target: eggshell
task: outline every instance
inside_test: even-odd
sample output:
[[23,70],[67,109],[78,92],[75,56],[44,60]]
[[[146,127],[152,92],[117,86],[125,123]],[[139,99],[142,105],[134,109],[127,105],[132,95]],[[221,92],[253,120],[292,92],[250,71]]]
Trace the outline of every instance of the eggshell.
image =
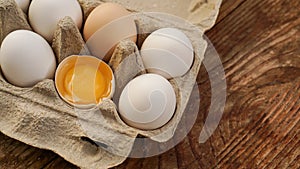
[[82,11],[80,5],[77,0],[33,0],[29,8],[29,21],[34,31],[43,36],[48,42],[52,42],[55,30],[58,22],[66,16],[68,16],[72,18],[76,24],[79,29],[81,29],[82,24],[83,20]]
[[93,56],[84,56],[72,55],[63,60],[59,65],[56,72],[55,77],[55,82],[56,88],[59,94],[63,100],[70,104],[79,108],[91,108],[97,105],[105,98],[112,98],[115,88],[115,81],[114,77],[113,72],[110,67],[106,63],[99,59]]
[[137,77],[128,83],[122,92],[119,102],[119,112],[122,118],[128,125],[141,129],[148,130],[155,129],[161,127],[169,121],[172,117],[175,111],[176,105],[176,97],[175,92],[172,86],[166,79],[159,75],[153,74],[145,74]]
[[25,30],[18,30],[9,34],[3,41],[0,52],[0,62],[2,71],[7,80],[11,83],[17,86],[22,87],[30,87],[43,80],[49,78],[53,78],[56,66],[56,61],[55,56],[49,44],[39,35],[33,32]]
[[83,32],[84,38],[87,43],[87,45],[93,55],[98,57],[108,62],[116,45],[122,40],[129,38],[136,43],[137,33],[136,26],[133,17],[130,16],[131,13],[121,6],[117,4],[113,3],[103,3],[94,9],[90,14],[87,19],[85,23]]
[[141,50],[141,54],[143,61],[144,65],[148,72],[158,74],[163,76],[168,79],[175,77],[183,76],[186,72],[187,73],[192,65],[194,58],[194,50],[189,38],[181,31],[175,28],[163,28],[153,32],[147,37],[142,46]]
[[26,13],[27,13],[30,2],[30,0],[15,0],[19,7]]

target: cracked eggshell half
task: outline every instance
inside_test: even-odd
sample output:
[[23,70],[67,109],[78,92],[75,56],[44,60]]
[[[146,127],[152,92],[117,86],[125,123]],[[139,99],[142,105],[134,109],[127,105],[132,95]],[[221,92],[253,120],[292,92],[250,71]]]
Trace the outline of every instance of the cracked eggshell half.
[[93,56],[88,56],[72,55],[63,60],[59,65],[56,72],[55,77],[55,82],[56,88],[61,98],[71,105],[76,107],[85,109],[92,108],[96,106],[105,98],[112,98],[115,88],[115,81],[114,77],[113,72],[110,67],[106,63],[99,59]]

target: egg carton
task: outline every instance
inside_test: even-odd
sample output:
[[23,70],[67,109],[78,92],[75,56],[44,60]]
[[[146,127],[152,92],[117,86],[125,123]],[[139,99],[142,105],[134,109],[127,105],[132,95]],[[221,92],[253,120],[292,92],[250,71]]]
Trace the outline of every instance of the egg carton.
[[[102,113],[96,117],[87,115],[89,112],[76,111],[73,107],[69,105],[60,98],[55,88],[54,81],[50,79],[45,80],[37,84],[31,88],[20,88],[12,85],[7,82],[0,71],[0,131],[6,135],[32,146],[53,151],[68,161],[82,168],[107,168],[115,166],[122,163],[131,152],[136,137],[139,135],[146,137],[158,142],[165,142],[172,138],[177,127],[182,117],[195,83],[206,48],[207,44],[202,38],[203,32],[199,33],[199,29],[188,24],[179,24],[175,21],[146,14],[137,15],[135,19],[137,26],[138,32],[152,32],[160,28],[169,27],[175,27],[183,31],[190,39],[193,45],[195,54],[195,60],[189,72],[183,76],[169,80],[175,89],[177,100],[176,111],[173,117],[167,124],[160,128],[155,130],[140,130],[126,125],[121,119],[119,115],[115,104],[112,100],[108,99],[103,100],[97,108]],[[115,98],[117,98],[126,84],[135,77],[140,74],[146,73],[139,52],[139,48],[145,39],[149,34],[138,34],[138,39],[136,44],[129,40],[121,41],[117,46],[109,63],[114,72],[116,83]],[[65,17],[58,23],[52,45],[54,51],[58,62],[60,62],[69,55],[78,54],[89,54],[81,34],[74,22],[69,17]],[[2,42],[6,35],[15,30],[21,29],[32,30],[27,20],[27,16],[22,11],[16,4],[14,0],[0,0],[0,11],[1,15],[0,22],[0,42]],[[94,8],[103,2],[95,0],[79,0],[85,19]]]

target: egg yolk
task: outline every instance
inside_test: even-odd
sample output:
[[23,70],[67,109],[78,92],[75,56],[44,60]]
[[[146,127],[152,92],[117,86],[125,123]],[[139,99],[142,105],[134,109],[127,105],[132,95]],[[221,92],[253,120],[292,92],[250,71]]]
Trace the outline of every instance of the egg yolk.
[[75,65],[74,65],[65,71],[64,77],[62,81],[61,87],[63,88],[63,94],[64,98],[73,103],[78,104],[97,104],[103,99],[101,98],[106,98],[110,96],[111,91],[112,87],[111,80],[112,82],[112,73],[108,66],[101,62],[97,64],[93,64],[87,63],[83,60],[79,59],[78,60]]

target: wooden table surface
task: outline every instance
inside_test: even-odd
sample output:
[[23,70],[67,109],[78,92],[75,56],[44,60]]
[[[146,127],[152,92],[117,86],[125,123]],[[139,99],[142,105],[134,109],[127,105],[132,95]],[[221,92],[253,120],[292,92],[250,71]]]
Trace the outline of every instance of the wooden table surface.
[[[217,129],[209,140],[203,144],[198,144],[198,138],[208,112],[210,101],[210,84],[207,72],[202,65],[198,80],[201,99],[200,111],[196,123],[188,136],[178,146],[159,156],[143,159],[128,159],[116,169],[134,168],[153,169],[183,168],[181,169],[232,168],[300,168],[300,16],[300,0],[223,0],[219,17],[215,26],[206,34],[219,52],[225,70],[227,83],[227,100],[224,114]],[[77,168],[60,157],[52,152],[34,148],[0,134],[0,169],[18,168],[22,169],[33,168],[62,169]]]

